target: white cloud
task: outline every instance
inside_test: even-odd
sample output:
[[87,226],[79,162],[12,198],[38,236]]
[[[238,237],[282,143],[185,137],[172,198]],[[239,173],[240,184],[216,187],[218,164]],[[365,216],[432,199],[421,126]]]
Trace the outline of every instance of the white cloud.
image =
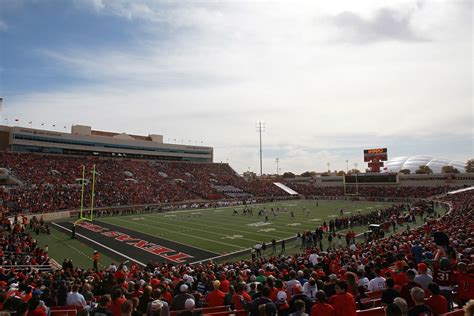
[[[22,95],[11,100],[10,112],[43,120],[53,119],[92,125],[96,128],[137,133],[163,133],[165,139],[202,140],[215,148],[216,161],[229,161],[240,173],[250,167],[255,171],[258,165],[258,140],[253,123],[261,118],[268,122],[264,136],[265,155],[278,155],[287,171],[324,170],[328,160],[336,169],[345,169],[345,159],[361,162],[361,151],[364,147],[381,146],[397,138],[434,136],[446,133],[445,127],[449,126],[449,133],[464,138],[472,133],[472,31],[466,30],[468,23],[463,9],[448,2],[414,4],[410,1],[383,3],[376,1],[354,2],[351,8],[341,2],[259,2],[180,3],[170,2],[94,0],[76,2],[98,14],[111,14],[135,21],[141,26],[141,44],[126,50],[79,47],[39,50],[41,55],[63,65],[66,70],[89,83],[62,91]],[[382,32],[371,45],[351,45],[352,41],[336,41],[346,31],[328,20],[348,11],[364,25],[359,32],[370,26],[369,32]],[[381,10],[390,10],[390,29],[384,33],[376,23]],[[274,172],[274,157],[265,156],[266,171]],[[396,16],[410,16],[405,24],[397,24]],[[450,11],[449,18],[441,14],[443,8]],[[415,38],[429,38],[431,41],[415,42]]]

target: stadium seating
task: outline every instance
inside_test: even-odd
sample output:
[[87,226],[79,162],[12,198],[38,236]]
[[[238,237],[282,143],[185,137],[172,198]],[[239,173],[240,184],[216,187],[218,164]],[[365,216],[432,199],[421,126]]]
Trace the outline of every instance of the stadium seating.
[[[216,315],[219,313],[224,313],[224,315],[229,313],[231,310],[229,305],[223,305],[225,306],[210,307],[198,308],[194,309],[194,312],[203,314],[212,315]],[[176,316],[185,311],[186,310],[180,310],[178,311],[172,311],[170,312],[170,316]]]
[[375,307],[377,308],[372,308],[370,309],[357,311],[357,316],[384,316],[385,314],[383,307]]
[[441,316],[462,316],[466,315],[463,309],[457,309],[459,310],[455,310],[444,314]]

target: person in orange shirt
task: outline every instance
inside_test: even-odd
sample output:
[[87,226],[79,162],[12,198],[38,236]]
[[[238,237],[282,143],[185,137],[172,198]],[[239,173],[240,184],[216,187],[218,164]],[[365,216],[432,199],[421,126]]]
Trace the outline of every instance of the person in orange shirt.
[[346,281],[337,281],[335,286],[336,294],[330,297],[329,303],[334,309],[334,316],[356,316],[356,305],[355,300],[352,294],[348,293],[347,294],[348,284]]
[[32,289],[29,285],[25,290],[25,294],[21,297],[21,301],[25,303],[28,303],[32,297]]
[[312,306],[311,311],[311,316],[333,316],[335,315],[334,308],[329,304],[327,304],[327,299],[326,295],[324,291],[321,290],[316,293],[316,299],[317,299],[316,303]]
[[220,286],[220,281],[217,280],[213,282],[213,286],[214,290],[208,293],[207,297],[206,298],[206,302],[208,307],[222,306],[224,303],[225,297],[225,293],[219,290]]

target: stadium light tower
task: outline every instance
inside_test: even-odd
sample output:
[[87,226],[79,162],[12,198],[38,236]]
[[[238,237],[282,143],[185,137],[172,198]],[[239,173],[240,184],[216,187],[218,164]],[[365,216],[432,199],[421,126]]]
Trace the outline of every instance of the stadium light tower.
[[354,169],[356,184],[356,191],[358,195],[358,175],[357,168],[358,164],[356,163],[354,163]]
[[346,162],[346,174],[348,174],[348,160],[344,161]]
[[265,129],[265,124],[263,121],[259,121],[256,124],[256,128],[258,133],[259,131],[260,149],[260,175],[262,178],[263,173],[262,168],[262,133]]
[[279,174],[279,158],[276,158],[275,161],[276,161],[277,171],[277,177]]
[[[4,123],[3,122],[3,99],[4,98],[0,97],[0,124]],[[7,125],[8,125],[8,121],[9,120],[5,119],[7,121]]]

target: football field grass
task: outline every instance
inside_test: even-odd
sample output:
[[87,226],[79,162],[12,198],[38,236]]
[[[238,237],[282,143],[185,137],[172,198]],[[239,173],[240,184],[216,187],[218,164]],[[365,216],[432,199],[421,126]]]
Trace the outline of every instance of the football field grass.
[[[370,212],[391,205],[391,203],[350,202],[336,201],[318,201],[318,207],[315,201],[305,200],[263,204],[253,206],[253,216],[243,215],[233,215],[234,208],[241,214],[243,207],[234,207],[178,211],[163,213],[110,217],[97,218],[96,222],[103,222],[126,228],[130,230],[142,232],[149,235],[171,240],[198,248],[221,254],[242,250],[253,246],[259,242],[269,242],[273,239],[279,240],[294,237],[297,233],[312,230],[322,225],[325,220],[328,225],[330,219],[340,216],[339,209],[343,209],[345,215]],[[264,216],[257,216],[259,210],[265,208],[268,215],[267,223]],[[271,215],[271,207],[280,209],[276,216]],[[292,212],[295,217],[290,217]],[[281,210],[286,208],[286,212]]]
[[[339,209],[343,209],[345,215],[360,213],[366,213],[390,206],[393,203],[371,202],[327,201],[297,200],[253,205],[253,216],[242,215],[243,206],[203,209],[183,210],[163,213],[141,214],[122,216],[99,217],[94,219],[96,225],[109,224],[122,228],[193,247],[220,255],[244,250],[252,247],[259,242],[264,242],[268,245],[272,239],[280,240],[294,237],[297,233],[314,229],[340,215]],[[66,257],[72,259],[77,266],[86,268],[91,266],[91,257],[95,246],[80,239],[71,240],[68,234],[53,228],[52,235],[41,235],[37,238],[40,245],[49,244],[50,256],[60,262]],[[101,261],[104,265],[108,265],[110,261],[118,262],[121,258],[108,254],[110,256],[103,256]],[[262,216],[257,216],[259,210],[265,209],[268,215],[268,221]],[[367,227],[354,227],[355,232],[362,232]],[[275,217],[271,212],[272,207],[279,210]],[[288,244],[288,253],[295,245]],[[234,209],[238,210],[239,215],[233,215]],[[292,252],[298,251],[298,246]]]

